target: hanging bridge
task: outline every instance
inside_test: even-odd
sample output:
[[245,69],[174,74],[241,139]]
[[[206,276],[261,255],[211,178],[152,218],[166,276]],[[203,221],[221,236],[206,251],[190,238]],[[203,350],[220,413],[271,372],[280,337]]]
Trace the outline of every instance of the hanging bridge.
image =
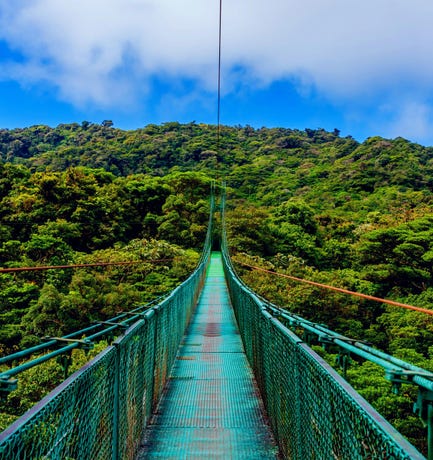
[[[382,365],[392,383],[411,382],[419,386],[418,411],[427,423],[433,418],[433,375],[415,367],[282,311],[263,300],[242,283],[232,267],[223,231],[220,251],[212,252],[212,213],[201,261],[192,275],[163,300],[144,310],[136,310],[107,322],[104,332],[96,332],[92,325],[83,332],[52,340],[51,344],[61,341],[65,347],[28,363],[23,363],[0,374],[0,389],[5,392],[13,387],[20,371],[75,347],[85,347],[102,334],[123,328],[111,345],[71,376],[0,435],[0,459],[143,459],[152,458],[175,459],[266,459],[270,458],[307,459],[418,459],[425,458],[366,402],[341,376],[292,331],[293,327],[303,325],[309,332]],[[24,351],[11,358],[24,358]]]

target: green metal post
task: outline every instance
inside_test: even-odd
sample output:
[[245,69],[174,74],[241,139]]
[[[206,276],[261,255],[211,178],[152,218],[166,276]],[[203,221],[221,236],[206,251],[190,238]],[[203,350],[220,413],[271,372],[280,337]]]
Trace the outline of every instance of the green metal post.
[[159,332],[159,325],[161,320],[159,314],[159,310],[157,306],[154,310],[155,318],[154,322],[155,324],[154,328],[153,341],[153,364],[152,383],[152,387],[151,385],[152,392],[151,396],[152,400],[152,414],[155,410],[159,399],[154,396],[157,394],[156,383],[156,371],[157,373],[156,366],[158,365],[157,360],[157,344]]
[[118,343],[114,342],[113,345],[115,348],[116,353],[115,358],[115,371],[114,386],[113,390],[114,394],[113,403],[113,426],[112,455],[112,460],[119,460],[119,399],[120,365],[120,347]]
[[302,377],[299,372],[300,367],[298,363],[299,355],[297,349],[293,355],[293,358],[296,364],[294,369],[296,385],[295,390],[296,397],[295,401],[296,413],[296,454],[295,459],[299,460],[303,458],[303,448],[302,433],[304,432],[304,428],[302,425],[302,410],[301,406],[302,394]]
[[428,460],[433,460],[433,405],[430,403],[428,403],[428,409],[427,413],[428,421],[427,419],[428,433]]

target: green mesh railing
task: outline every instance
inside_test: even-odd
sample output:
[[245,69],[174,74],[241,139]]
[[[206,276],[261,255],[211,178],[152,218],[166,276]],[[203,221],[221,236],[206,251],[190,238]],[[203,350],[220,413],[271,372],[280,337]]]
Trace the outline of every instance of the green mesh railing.
[[[185,329],[191,315],[204,279],[212,242],[212,221],[210,221],[205,247],[197,270],[161,303],[141,314],[141,318],[128,328],[124,334],[95,358],[75,373],[0,435],[0,459],[131,459],[135,457],[143,431],[159,400]],[[284,457],[292,459],[419,459],[425,458],[394,429],[337,373],[299,338],[272,315],[263,301],[241,282],[234,271],[228,254],[226,237],[223,232],[222,247],[224,266],[232,301],[248,359],[254,371],[274,433]]]
[[283,455],[291,460],[329,459],[424,459],[422,455],[408,442],[381,416],[328,364],[306,344],[268,311],[264,302],[239,279],[231,264],[225,232],[223,229],[222,246],[223,261],[231,299],[247,356],[255,375],[274,434]]
[[212,218],[214,203],[212,196],[210,219],[204,249],[198,266],[192,275],[159,304],[143,313],[140,320],[136,322],[110,346],[70,377],[0,435],[0,459],[8,460],[39,459],[60,459],[64,460],[131,459],[136,455],[144,428],[160,397],[176,355],[181,340],[194,308],[204,281],[212,244]]

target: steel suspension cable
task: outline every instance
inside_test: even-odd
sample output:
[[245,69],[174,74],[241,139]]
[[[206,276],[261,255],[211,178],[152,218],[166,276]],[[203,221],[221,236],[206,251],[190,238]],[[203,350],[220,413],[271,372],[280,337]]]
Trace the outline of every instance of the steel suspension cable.
[[218,47],[218,80],[217,113],[217,148],[218,154],[220,149],[220,134],[221,128],[220,124],[221,114],[221,70],[222,48],[222,0],[219,0],[219,24]]

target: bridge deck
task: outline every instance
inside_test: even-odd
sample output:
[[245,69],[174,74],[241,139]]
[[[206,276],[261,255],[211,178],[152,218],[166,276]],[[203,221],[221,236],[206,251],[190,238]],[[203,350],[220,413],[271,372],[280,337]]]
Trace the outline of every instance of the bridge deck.
[[266,459],[277,458],[277,449],[263,415],[262,406],[253,377],[244,352],[240,336],[238,332],[225,281],[220,253],[213,253],[204,288],[195,313],[181,346],[166,389],[157,411],[145,434],[142,448],[138,456],[139,460],[147,458],[182,459]]

